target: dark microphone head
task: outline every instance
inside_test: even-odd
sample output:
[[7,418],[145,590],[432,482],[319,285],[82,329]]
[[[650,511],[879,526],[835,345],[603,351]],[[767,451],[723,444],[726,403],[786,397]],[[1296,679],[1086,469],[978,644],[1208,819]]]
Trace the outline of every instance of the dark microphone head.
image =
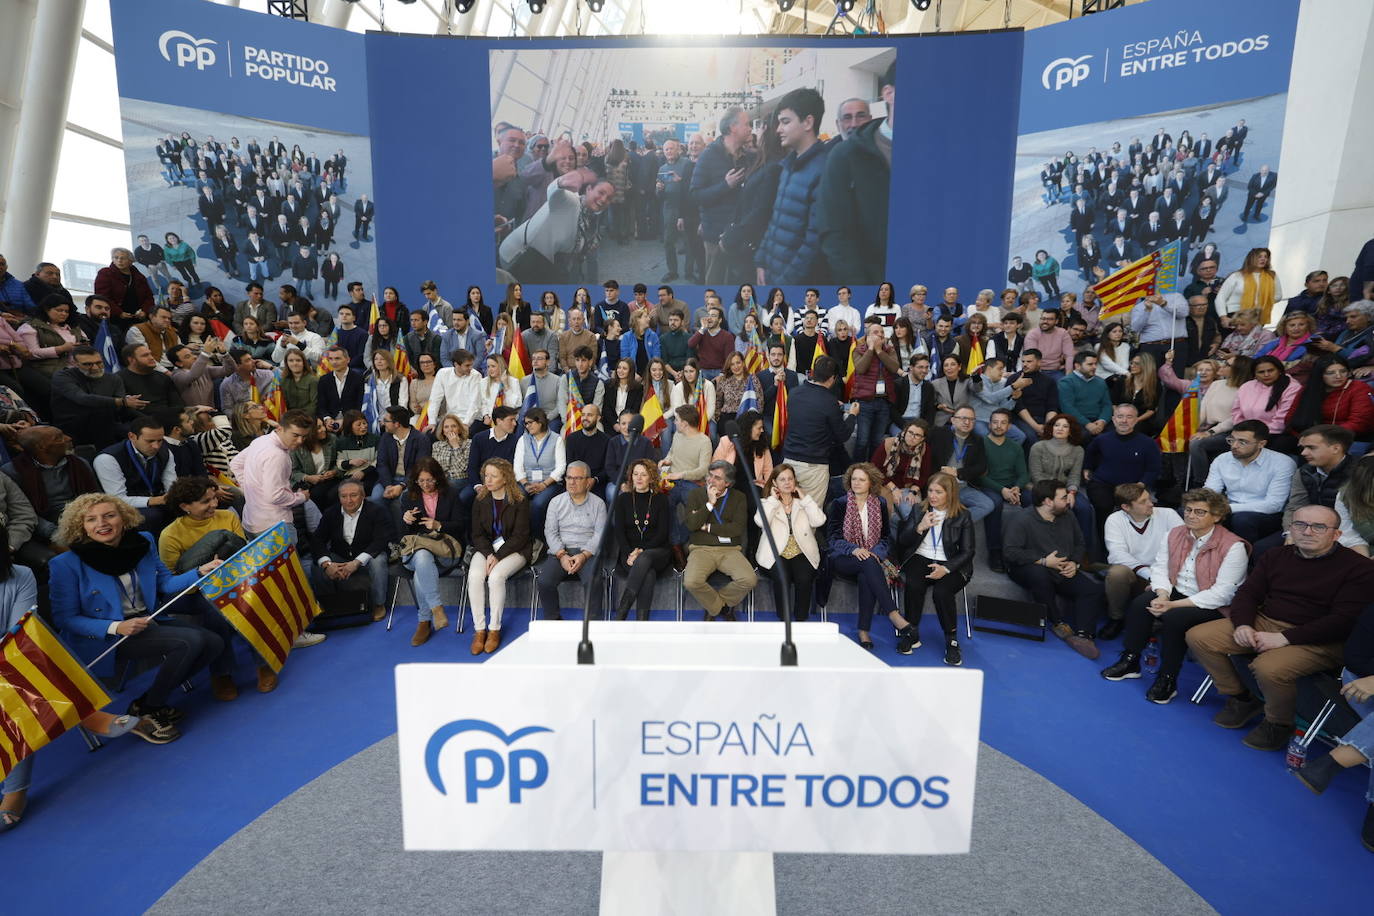
[[629,423],[628,435],[633,436],[642,435],[645,423],[645,420],[642,414],[634,414]]

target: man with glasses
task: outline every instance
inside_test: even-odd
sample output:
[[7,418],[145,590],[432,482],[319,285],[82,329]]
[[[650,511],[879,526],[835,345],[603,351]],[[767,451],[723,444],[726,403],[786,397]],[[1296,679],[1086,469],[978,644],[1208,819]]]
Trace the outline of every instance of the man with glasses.
[[586,590],[585,611],[588,617],[600,617],[602,607],[602,590],[592,576],[594,565],[592,560],[600,545],[607,520],[606,504],[590,490],[593,480],[590,468],[585,462],[575,461],[567,466],[564,478],[565,492],[558,494],[549,504],[544,526],[544,539],[549,553],[538,569],[538,590],[541,606],[546,617],[555,620],[562,619],[558,585],[569,579],[578,578]]
[[[743,554],[749,508],[744,494],[732,489],[735,475],[734,464],[723,461],[713,461],[709,466],[704,486],[693,489],[686,501],[685,524],[690,533],[690,550],[683,578],[684,587],[703,605],[707,620],[736,620],[733,608],[749,594],[757,583],[757,573]],[[730,577],[730,583],[718,590],[709,584],[709,575],[718,571]]]
[[980,521],[993,512],[995,505],[991,497],[978,489],[977,484],[985,476],[988,466],[983,439],[974,433],[975,412],[972,407],[964,406],[955,410],[949,428],[936,427],[931,430],[929,436],[932,466],[957,478],[960,484],[959,498],[970,512],[974,522]]
[[1301,434],[1299,442],[1300,451],[1305,463],[1295,470],[1290,480],[1289,496],[1283,511],[1282,529],[1254,545],[1254,553],[1256,557],[1284,543],[1295,512],[1304,506],[1319,505],[1334,508],[1339,491],[1345,486],[1355,462],[1349,458],[1349,451],[1354,439],[1353,433],[1345,427],[1326,424],[1311,427]]
[[[1288,532],[1291,543],[1263,555],[1229,604],[1228,619],[1220,619],[1189,629],[1185,641],[1227,700],[1225,708],[1212,719],[1216,725],[1239,730],[1262,713],[1264,719],[1243,739],[1246,746],[1260,750],[1283,750],[1293,731],[1297,680],[1304,676],[1341,667],[1343,655],[1342,646],[1374,591],[1374,562],[1339,544],[1339,519],[1335,509],[1313,505],[1296,510]],[[1239,678],[1231,660],[1232,655],[1252,656],[1250,667],[1264,698],[1253,695]]]
[[124,438],[120,422],[128,420],[148,406],[148,401],[137,395],[126,394],[124,383],[118,374],[106,374],[102,356],[92,347],[78,347],[70,353],[75,365],[61,369],[54,374],[52,382],[52,419],[54,424],[69,434],[78,445],[89,444],[102,449]]
[[1264,448],[1271,434],[1263,420],[1245,420],[1236,425],[1225,439],[1230,451],[1217,457],[1212,463],[1205,484],[1206,488],[1222,494],[1229,500],[1231,511],[1231,530],[1252,544],[1279,530],[1295,464],[1289,456]]
[[[1159,622],[1160,668],[1145,697],[1156,704],[1165,705],[1177,694],[1177,678],[1185,656],[1185,635],[1194,626],[1223,619],[1222,609],[1229,603],[1245,577],[1248,560],[1247,544],[1221,524],[1228,510],[1224,496],[1201,487],[1183,494],[1183,524],[1166,527],[1167,519],[1147,517],[1143,523],[1156,531],[1141,533],[1142,539],[1153,532],[1155,546],[1150,564],[1145,570],[1150,588],[1134,598],[1126,614],[1123,650],[1117,662],[1102,672],[1103,678],[1114,681],[1141,678],[1140,656]],[[1140,513],[1139,500],[1148,504],[1149,494],[1142,487],[1137,501],[1123,507],[1133,526]],[[1124,485],[1118,489],[1126,496],[1138,485]],[[1167,512],[1177,519],[1170,509],[1153,509],[1155,514]]]

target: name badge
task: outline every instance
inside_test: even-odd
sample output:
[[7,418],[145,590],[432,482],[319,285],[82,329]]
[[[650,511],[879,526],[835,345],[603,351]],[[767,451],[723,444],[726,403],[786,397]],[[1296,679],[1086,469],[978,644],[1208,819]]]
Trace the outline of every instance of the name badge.
[[723,545],[731,545],[731,538],[724,536],[718,536],[718,541]]
[[529,480],[533,483],[543,482],[544,472],[542,469],[531,469],[527,471]]
[[494,551],[499,551],[504,545],[507,540],[503,537],[497,537],[493,542],[493,547]]
[[875,392],[876,396],[884,396],[886,393],[886,381],[880,378],[876,383]]

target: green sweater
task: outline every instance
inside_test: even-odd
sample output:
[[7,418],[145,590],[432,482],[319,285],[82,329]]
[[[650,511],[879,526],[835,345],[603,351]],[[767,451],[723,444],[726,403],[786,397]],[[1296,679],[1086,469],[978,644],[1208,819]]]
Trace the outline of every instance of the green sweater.
[[995,444],[990,436],[984,436],[984,447],[987,458],[987,472],[977,484],[981,487],[999,490],[1010,487],[1029,488],[1029,475],[1023,446],[1006,437],[1001,445]]
[[1100,378],[1085,379],[1076,372],[1070,372],[1058,381],[1058,391],[1061,411],[1071,416],[1083,426],[1098,420],[1110,421],[1112,414],[1112,406],[1109,392],[1106,383]]

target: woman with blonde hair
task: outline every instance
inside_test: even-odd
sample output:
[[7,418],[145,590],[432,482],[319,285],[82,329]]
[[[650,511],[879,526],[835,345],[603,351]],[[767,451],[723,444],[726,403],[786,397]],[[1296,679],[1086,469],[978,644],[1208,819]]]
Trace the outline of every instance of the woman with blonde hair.
[[1304,312],[1293,312],[1283,317],[1279,324],[1280,336],[1259,348],[1255,355],[1257,359],[1266,356],[1272,356],[1281,361],[1289,374],[1303,381],[1312,362],[1309,349],[1308,344],[1315,332],[1316,324],[1312,315]]
[[775,604],[780,620],[782,616],[783,600],[781,571],[784,567],[791,586],[792,614],[795,621],[805,621],[809,617],[814,584],[820,561],[820,550],[814,531],[826,523],[825,514],[810,495],[803,492],[798,485],[794,469],[785,463],[776,467],[764,486],[765,496],[761,503],[761,512],[755,515],[754,524],[760,527],[768,524],[779,552],[776,557],[767,537],[760,537],[755,556],[759,568],[773,572]]
[[1232,316],[1244,309],[1254,309],[1259,313],[1259,324],[1266,326],[1270,324],[1273,305],[1284,297],[1279,280],[1271,265],[1272,255],[1268,248],[1258,247],[1249,251],[1240,270],[1235,271],[1226,278],[1216,296],[1215,306],[1224,326],[1230,326]]
[[235,405],[231,413],[231,439],[233,447],[239,451],[243,450],[255,439],[271,431],[274,425],[268,418],[266,409],[260,402],[244,401]]
[[532,561],[530,506],[516,481],[513,466],[505,459],[488,459],[481,468],[482,488],[473,506],[470,537],[471,557],[467,581],[473,615],[474,637],[470,648],[471,654],[494,653],[501,643],[501,620],[505,602],[505,590],[508,579]]
[[1154,357],[1148,352],[1142,350],[1131,357],[1128,372],[1121,384],[1120,402],[1132,403],[1137,409],[1138,415],[1136,431],[1152,437],[1158,434],[1167,418],[1162,415],[1161,408],[1162,389],[1160,383],[1160,371],[1156,365]]
[[898,653],[907,654],[920,645],[918,629],[928,587],[933,590],[933,600],[945,643],[944,663],[951,666],[962,665],[962,654],[959,646],[956,598],[972,576],[975,545],[975,533],[972,517],[959,499],[959,481],[953,476],[939,471],[930,477],[917,530],[919,542],[915,552],[904,564],[905,580],[905,607],[910,618],[914,620],[910,634],[898,641]]
[[506,360],[502,357],[494,354],[486,357],[486,372],[480,383],[480,400],[479,416],[489,429],[492,425],[492,414],[496,406],[504,406],[519,409],[522,401],[518,382],[508,373]]
[[459,417],[453,414],[447,414],[438,422],[431,455],[442,467],[451,484],[465,483],[467,479],[471,446],[471,440],[466,426]]
[[1235,314],[1232,319],[1230,333],[1225,336],[1218,352],[1218,356],[1242,356],[1254,358],[1262,347],[1276,339],[1276,334],[1261,323],[1259,310],[1245,309]]

